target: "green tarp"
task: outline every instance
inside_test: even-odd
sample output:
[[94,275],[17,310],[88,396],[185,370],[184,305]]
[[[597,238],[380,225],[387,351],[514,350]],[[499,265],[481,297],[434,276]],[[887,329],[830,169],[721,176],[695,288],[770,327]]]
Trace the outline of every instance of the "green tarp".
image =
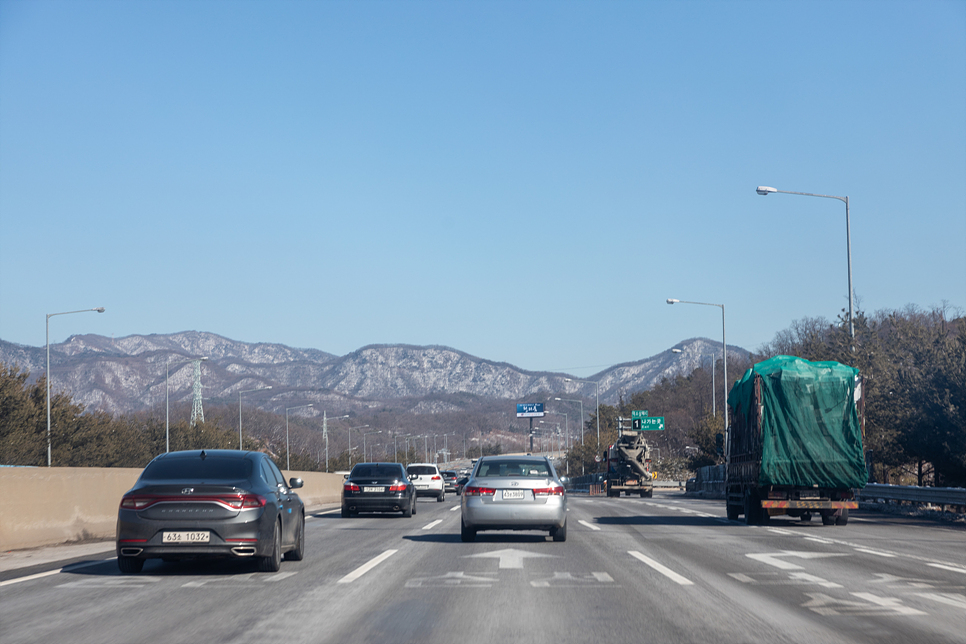
[[[776,356],[750,368],[731,390],[728,399],[735,421],[732,431],[744,432],[744,440],[736,441],[762,453],[758,485],[813,486],[832,488],[863,488],[868,481],[857,404],[858,370],[836,362],[812,362],[793,356]],[[760,377],[760,422],[757,417],[755,377]],[[749,445],[749,441],[757,443],[760,435],[760,445]]]

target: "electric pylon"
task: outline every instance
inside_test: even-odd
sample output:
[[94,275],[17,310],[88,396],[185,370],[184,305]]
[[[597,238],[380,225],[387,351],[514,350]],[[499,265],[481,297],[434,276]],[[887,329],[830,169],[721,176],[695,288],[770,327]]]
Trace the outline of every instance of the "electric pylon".
[[204,423],[204,415],[202,403],[201,366],[201,360],[193,360],[193,402],[190,420],[190,425],[193,426],[199,422]]

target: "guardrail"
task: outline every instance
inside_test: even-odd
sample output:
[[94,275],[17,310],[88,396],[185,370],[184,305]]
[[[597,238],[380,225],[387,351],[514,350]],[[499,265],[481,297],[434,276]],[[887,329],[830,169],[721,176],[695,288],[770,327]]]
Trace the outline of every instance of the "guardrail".
[[966,509],[966,488],[944,488],[892,485],[883,484],[869,484],[856,494],[860,499],[869,500],[895,501],[944,506],[958,506]]

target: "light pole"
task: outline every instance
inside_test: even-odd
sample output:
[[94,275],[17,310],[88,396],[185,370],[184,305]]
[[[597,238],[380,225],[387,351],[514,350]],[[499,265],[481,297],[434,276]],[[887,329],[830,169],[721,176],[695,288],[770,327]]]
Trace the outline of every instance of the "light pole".
[[331,420],[338,419],[347,418],[350,416],[348,414],[331,418],[326,418],[326,411],[323,411],[323,435],[325,443],[326,462],[325,471],[328,472],[329,454],[329,444],[328,435],[327,420]]
[[286,442],[287,470],[291,471],[290,462],[289,434],[289,410],[294,409],[309,407],[313,407],[312,403],[286,408]]
[[580,405],[581,412],[580,416],[581,420],[581,438],[583,443],[584,428],[583,425],[583,416],[584,416],[582,400],[570,399],[563,399],[559,397],[555,397],[554,400],[559,401],[574,402],[578,402]]
[[568,450],[570,446],[569,421],[569,417],[567,413],[555,412],[546,411],[547,414],[557,415],[561,415],[565,416],[565,435],[566,437],[565,446]]
[[363,453],[363,461],[368,462],[367,458],[366,445],[366,436],[372,434],[381,434],[383,430],[375,430],[375,431],[363,433],[364,446]]
[[264,387],[253,389],[238,392],[239,396],[239,450],[243,450],[242,429],[242,410],[241,395],[244,393],[249,393],[259,391],[272,389],[272,385]]
[[[724,387],[724,396],[725,404],[727,404],[728,390],[727,365],[727,352],[725,322],[725,305],[721,304],[705,303],[689,301],[685,301],[669,298],[665,301],[670,305],[678,303],[688,303],[698,305],[715,306],[721,308],[722,314],[723,355]],[[728,440],[729,428],[728,414],[726,409],[724,415],[724,434],[726,445]],[[726,453],[726,461],[730,463],[728,455]]]
[[351,443],[351,430],[367,428],[370,426],[368,424],[360,426],[352,427],[347,430],[348,442],[348,459],[349,457],[348,466],[351,471],[352,464],[351,461],[351,452],[352,448]]
[[51,418],[50,385],[51,380],[50,369],[49,330],[49,321],[52,316],[89,312],[96,312],[101,313],[105,312],[105,307],[96,307],[96,308],[50,314],[46,314],[46,359],[47,363],[46,378],[46,396],[47,418],[47,436],[48,440],[47,461],[48,468],[52,463],[51,434]]
[[[168,384],[170,361],[170,356],[168,356],[166,360],[166,375],[165,380],[166,402],[166,421],[165,425],[166,431],[166,453],[170,452],[169,427],[169,388]],[[208,361],[208,356],[203,357],[188,359],[173,363],[176,365],[184,364],[196,361]]]
[[[851,252],[850,233],[849,200],[848,196],[839,196],[789,191],[778,190],[772,187],[764,186],[759,186],[755,189],[758,195],[766,196],[771,193],[778,193],[836,199],[845,203],[846,213],[847,259],[848,275],[849,317],[849,329],[850,339],[854,341],[853,305],[852,271]],[[854,350],[854,345],[850,350]]]
[[709,354],[702,354],[702,357],[711,357],[712,394],[712,412],[713,416],[716,416],[716,405],[715,382],[715,372],[716,370],[715,365],[716,355],[713,353]]
[[582,382],[595,384],[596,388],[596,409],[597,433],[597,440],[596,455],[600,457],[600,433],[599,410],[599,382],[597,381],[581,380],[565,378],[565,382]]

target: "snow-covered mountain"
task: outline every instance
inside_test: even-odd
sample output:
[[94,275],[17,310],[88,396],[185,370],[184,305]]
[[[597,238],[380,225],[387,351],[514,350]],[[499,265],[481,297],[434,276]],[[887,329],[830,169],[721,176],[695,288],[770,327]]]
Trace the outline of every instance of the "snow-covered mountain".
[[[191,331],[165,335],[135,335],[117,339],[96,335],[77,335],[50,347],[53,389],[70,391],[74,401],[90,408],[121,414],[164,405],[166,363],[169,370],[167,385],[172,403],[192,399],[192,358],[206,356],[201,377],[205,400],[225,404],[237,399],[239,391],[271,386],[271,391],[248,397],[245,403],[276,411],[289,405],[309,401],[322,402],[327,410],[372,408],[377,401],[409,400],[414,413],[432,413],[453,403],[440,403],[439,396],[464,393],[480,398],[524,401],[543,392],[559,396],[594,398],[599,382],[601,403],[614,404],[620,395],[648,389],[663,378],[689,372],[710,359],[709,354],[721,355],[721,343],[701,338],[687,340],[668,350],[649,358],[617,365],[579,381],[569,374],[525,371],[507,363],[489,361],[443,346],[371,345],[341,357],[314,349],[298,349],[279,344],[238,342],[210,333]],[[0,340],[0,363],[29,370],[33,380],[45,371],[45,348],[19,345]],[[729,352],[746,357],[746,350],[729,346]]]

